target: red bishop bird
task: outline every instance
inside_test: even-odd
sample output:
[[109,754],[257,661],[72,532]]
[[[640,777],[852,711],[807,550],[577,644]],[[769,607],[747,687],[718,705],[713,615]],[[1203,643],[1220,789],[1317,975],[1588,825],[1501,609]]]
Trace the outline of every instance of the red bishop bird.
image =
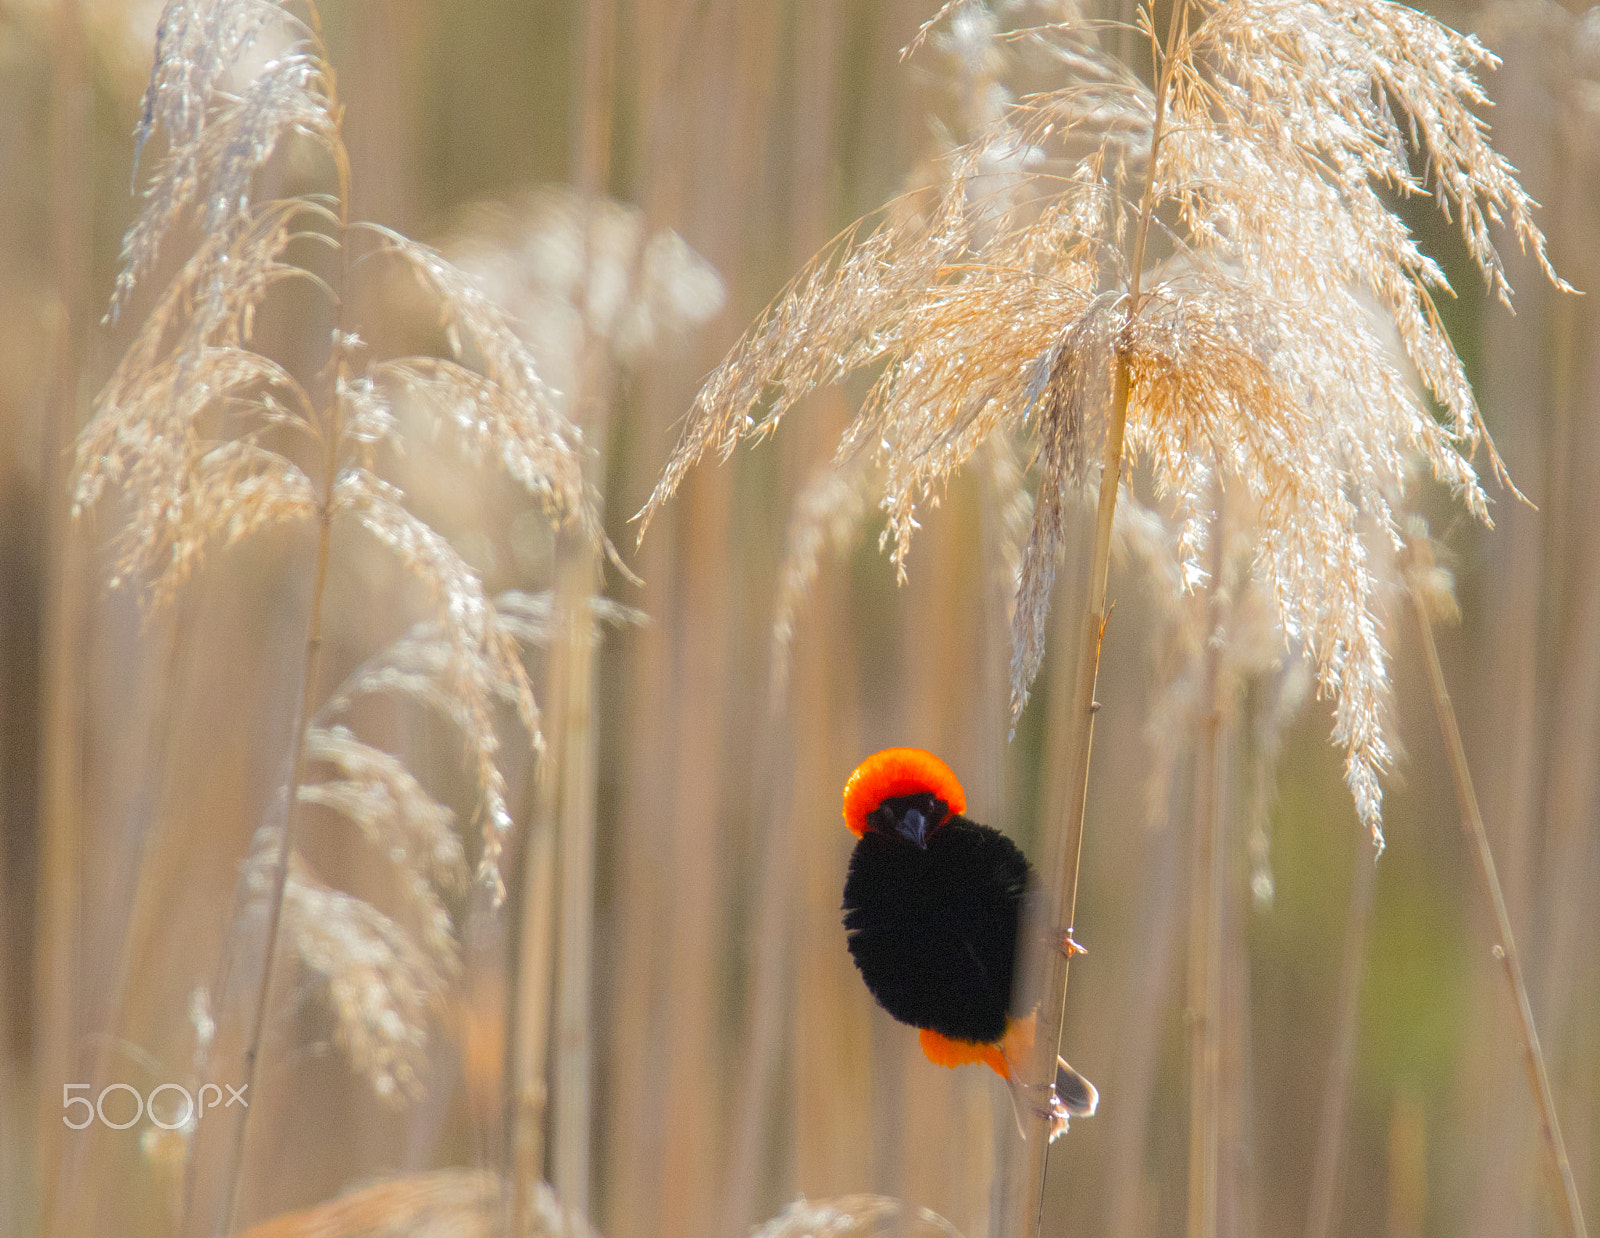
[[[891,748],[870,756],[851,775],[844,789],[843,816],[858,841],[851,858],[842,902],[849,950],[871,994],[894,1019],[920,1029],[920,1047],[930,1062],[949,1067],[976,1062],[987,1064],[1017,1092],[1022,1089],[1015,1072],[1033,1048],[1035,1012],[1017,1020],[1010,1014],[1019,929],[1033,873],[1025,855],[1000,831],[967,819],[965,792],[948,765],[930,752],[915,748]],[[1096,1088],[1059,1058],[1055,1089],[1040,1108],[1050,1122],[1052,1140],[1066,1128],[1068,1116],[1091,1116],[1099,1102]],[[1066,936],[1065,949],[1078,949]]]

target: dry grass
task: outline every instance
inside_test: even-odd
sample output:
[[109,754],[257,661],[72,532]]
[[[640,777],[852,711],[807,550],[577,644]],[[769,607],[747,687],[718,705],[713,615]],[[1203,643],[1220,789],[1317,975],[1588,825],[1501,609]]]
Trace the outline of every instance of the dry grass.
[[[409,507],[405,492],[380,472],[403,446],[402,417],[426,412],[472,465],[502,469],[558,527],[569,524],[592,545],[604,545],[594,495],[584,477],[584,444],[502,310],[442,255],[387,228],[351,222],[342,114],[315,9],[238,2],[171,3],[164,14],[137,147],[160,131],[167,147],[145,190],[145,207],[126,237],[111,314],[123,312],[179,222],[196,226],[202,239],[147,315],[78,443],[76,507],[87,511],[112,488],[125,497],[114,583],[143,586],[153,606],[168,605],[217,541],[232,546],[288,523],[315,526],[316,550],[298,717],[288,755],[287,806],[259,831],[241,888],[240,923],[265,910],[258,996],[245,1014],[244,1079],[256,1084],[281,937],[306,973],[325,982],[341,1045],[381,1098],[421,1094],[430,1021],[460,963],[447,898],[461,900],[468,871],[453,812],[429,795],[400,756],[377,748],[339,721],[358,699],[378,694],[435,707],[460,733],[478,792],[477,878],[496,905],[505,897],[499,859],[512,822],[501,752],[499,708],[507,703],[536,752],[544,744],[522,638],[542,636],[536,616],[513,594],[504,613],[456,546]],[[359,529],[389,551],[434,602],[433,613],[327,696],[321,678],[325,607],[334,549]],[[361,263],[369,268],[394,262],[414,276],[433,301],[450,355],[374,356],[350,314]],[[402,918],[325,885],[301,853],[302,804],[343,815],[397,870]],[[254,349],[255,321],[281,287],[309,285],[331,330],[331,348],[302,372]],[[320,155],[336,190],[257,202],[253,188],[278,149],[289,146]],[[221,1216],[238,1210],[249,1112],[237,1121]],[[341,777],[314,782],[311,766],[334,765]]]
[[[175,0],[162,13],[135,0],[0,3],[0,323],[0,783],[0,1229],[21,1234],[576,1233],[622,1238],[1015,1233],[1283,1233],[1308,1226],[1489,1234],[1535,1222],[1537,1155],[1569,1233],[1593,1195],[1595,787],[1594,318],[1548,271],[1594,284],[1595,24],[1549,4],[1492,6],[1477,27],[1509,65],[1424,14],[1374,0],[871,3],[435,7]],[[865,750],[897,742],[934,746],[960,771],[979,817],[1012,831],[1049,876],[1055,925],[1076,918],[1086,960],[1033,960],[1031,990],[1107,1101],[1052,1176],[993,1078],[931,1067],[870,1004],[842,946],[837,785]],[[180,1128],[62,1128],[62,1083],[195,1084],[252,1080],[249,1127],[220,1109]],[[1461,858],[1433,824],[1469,751],[1504,889],[1496,940],[1515,922],[1527,983],[1476,945]],[[1464,622],[1409,659],[1397,601],[1449,585],[1405,576],[1403,511],[1447,529]],[[651,519],[624,605],[598,596],[628,511]],[[1462,705],[1460,745],[1411,734],[1443,676]],[[1345,864],[1372,857],[1356,819],[1390,848],[1346,917]],[[773,447],[717,472],[692,466],[784,423]],[[1532,1090],[1511,1066],[1539,1016]],[[1187,997],[1175,963],[1185,920],[1194,967]],[[119,192],[138,146],[136,221]],[[907,587],[873,565],[875,535]]]

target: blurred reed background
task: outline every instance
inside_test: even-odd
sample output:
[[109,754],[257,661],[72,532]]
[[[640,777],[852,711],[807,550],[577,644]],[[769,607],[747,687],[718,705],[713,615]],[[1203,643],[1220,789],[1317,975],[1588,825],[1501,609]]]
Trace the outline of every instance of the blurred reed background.
[[[528,663],[551,745],[544,777],[509,724],[501,754],[512,818],[499,911],[476,890],[446,899],[463,966],[422,1009],[416,1086],[397,1104],[353,1061],[324,977],[287,969],[267,1018],[236,1223],[268,1233],[492,1233],[509,1207],[551,1232],[588,1221],[605,1238],[737,1238],[800,1199],[841,1205],[788,1213],[773,1234],[947,1231],[863,1195],[930,1210],[967,1238],[990,1234],[996,1155],[1015,1123],[1006,1091],[986,1070],[940,1070],[870,1000],[846,954],[838,902],[851,841],[839,818],[839,788],[861,756],[892,743],[932,747],[964,777],[971,812],[1039,854],[1041,809],[1059,794],[1045,739],[1067,711],[1083,571],[1068,554],[1040,686],[1009,743],[1010,571],[1003,462],[960,475],[924,525],[899,589],[869,503],[858,523],[793,518],[850,506],[817,486],[864,384],[809,396],[769,447],[694,470],[635,552],[633,530],[703,376],[804,261],[980,123],[998,51],[937,37],[907,63],[898,54],[933,12],[928,0],[477,0],[327,0],[320,11],[343,114],[352,213],[441,248],[508,312],[591,447],[586,474],[636,584],[531,510],[527,494],[408,426],[396,480],[493,594],[554,589],[556,620]],[[170,606],[145,613],[137,589],[111,590],[115,497],[71,523],[72,445],[150,304],[103,324],[136,200],[127,193],[159,4],[110,0],[3,0],[0,15],[0,807],[0,1235],[177,1233],[188,1196],[185,1132],[63,1126],[63,1083],[193,1084],[224,958],[263,943],[240,907],[242,865],[284,779],[311,586],[310,538],[278,530],[210,555]],[[1387,780],[1386,851],[1376,868],[1328,739],[1328,711],[1286,665],[1256,679],[1224,743],[1211,913],[1219,1067],[1217,1233],[1512,1236],[1556,1230],[1513,1016],[1453,795],[1414,629],[1393,607],[1399,761]],[[1600,1210],[1600,519],[1600,309],[1555,290],[1508,245],[1515,318],[1486,296],[1456,228],[1421,205],[1407,216],[1461,295],[1441,307],[1510,472],[1531,503],[1492,488],[1496,528],[1485,531],[1434,490],[1422,502],[1456,583],[1462,621],[1438,635],[1526,967],[1576,1180],[1589,1217]],[[1178,753],[1171,794],[1151,796],[1180,650],[1159,580],[1117,561],[1095,745],[1065,1051],[1104,1097],[1051,1154],[1045,1234],[1168,1235],[1186,1226],[1192,761]],[[1488,81],[1495,140],[1538,200],[1554,266],[1579,289],[1600,289],[1600,10],[1507,0],[1432,10],[1505,57]],[[325,628],[323,694],[428,611],[425,597],[374,540],[336,550]],[[476,783],[443,725],[391,712],[362,716],[447,806],[474,861]],[[438,313],[404,281],[375,277],[352,300],[366,343],[385,355],[441,349]],[[331,883],[388,908],[400,897],[388,859],[318,814],[300,844]],[[293,300],[260,315],[256,346],[307,373],[322,362],[326,325]],[[258,170],[257,197],[332,185],[292,142]],[[786,567],[797,537],[823,543],[803,602]],[[160,260],[159,289],[195,240],[185,233]]]

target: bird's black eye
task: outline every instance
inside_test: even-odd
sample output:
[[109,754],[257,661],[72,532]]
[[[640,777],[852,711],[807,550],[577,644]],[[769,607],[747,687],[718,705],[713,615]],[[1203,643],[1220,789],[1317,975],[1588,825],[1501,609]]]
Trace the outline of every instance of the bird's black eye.
[[934,831],[945,819],[949,812],[948,805],[932,793],[922,792],[916,794],[886,799],[866,817],[868,830],[900,836],[920,848],[925,849]]

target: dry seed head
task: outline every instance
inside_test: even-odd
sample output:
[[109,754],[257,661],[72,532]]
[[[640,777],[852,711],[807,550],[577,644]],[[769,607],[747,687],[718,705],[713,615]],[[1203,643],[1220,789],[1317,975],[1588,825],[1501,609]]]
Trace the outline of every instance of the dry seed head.
[[[273,1218],[238,1234],[238,1238],[302,1238],[312,1233],[321,1238],[507,1238],[505,1203],[508,1189],[497,1175],[488,1170],[455,1168],[416,1173],[375,1183],[322,1204]],[[526,1192],[526,1214],[513,1232],[520,1238],[596,1238],[595,1232],[577,1211],[564,1207],[546,1182],[531,1182]]]
[[[257,0],[245,6],[214,1],[167,6],[142,134],[163,127],[170,147],[129,237],[120,299],[149,266],[161,237],[193,203],[205,237],[154,307],[103,393],[78,448],[77,506],[86,509],[113,486],[124,490],[133,507],[120,534],[117,579],[153,577],[152,601],[168,601],[215,540],[237,541],[269,525],[322,514],[325,479],[314,480],[299,460],[328,457],[326,436],[338,430],[333,455],[340,463],[327,516],[353,515],[434,592],[450,656],[432,686],[447,697],[476,757],[486,828],[481,873],[498,890],[497,856],[509,819],[491,705],[507,695],[537,743],[538,712],[513,639],[497,629],[477,577],[447,541],[408,510],[403,495],[375,474],[380,446],[400,443],[391,397],[396,386],[411,389],[456,437],[471,460],[503,469],[542,502],[552,518],[573,521],[600,540],[595,505],[584,480],[582,438],[561,413],[525,346],[472,282],[432,250],[382,228],[355,232],[401,260],[429,288],[456,349],[469,348],[478,370],[454,359],[415,357],[369,362],[364,371],[335,370],[331,408],[321,408],[290,371],[249,347],[254,315],[266,296],[283,279],[303,278],[328,291],[315,274],[284,260],[289,243],[309,225],[336,249],[347,239],[337,209],[310,198],[252,206],[251,177],[290,130],[311,135],[345,167],[340,136],[324,85],[331,80],[313,31],[283,7]],[[269,29],[288,42],[236,90],[228,89],[243,54]],[[347,366],[365,351],[347,328],[335,334],[334,349]]]
[[[1430,193],[1461,228],[1469,251],[1497,295],[1509,296],[1489,228],[1498,221],[1550,274],[1531,199],[1487,140],[1476,73],[1493,61],[1478,42],[1389,0],[1191,0],[1169,61],[1162,142],[1154,144],[1155,97],[1097,45],[1095,27],[1078,19],[995,35],[999,47],[1053,59],[1061,86],[1029,97],[946,161],[943,180],[896,203],[876,227],[849,233],[800,273],[706,382],[643,516],[647,522],[697,459],[770,432],[794,400],[861,367],[880,374],[840,449],[877,455],[895,560],[903,568],[917,512],[997,429],[1032,437],[1036,498],[1014,620],[1013,703],[1019,708],[1038,665],[1069,492],[1095,481],[1108,394],[1122,365],[1130,378],[1126,450],[1153,475],[1156,501],[1177,517],[1186,585],[1201,579],[1200,555],[1216,486],[1261,512],[1255,566],[1290,640],[1314,660],[1320,692],[1334,699],[1334,734],[1361,820],[1379,835],[1382,771],[1390,756],[1383,709],[1388,676],[1368,536],[1396,541],[1394,500],[1417,457],[1483,520],[1488,508],[1470,457],[1480,443],[1499,470],[1463,370],[1433,307],[1446,282],[1388,203],[1388,194]],[[1000,186],[985,178],[997,143],[1033,152]],[[1436,420],[1385,345],[1390,332],[1445,420]],[[1131,270],[1142,202],[1154,220],[1142,271]],[[1154,41],[1148,10],[1138,27]]]
[[1454,576],[1450,569],[1439,561],[1445,554],[1443,547],[1432,538],[1427,522],[1422,516],[1411,513],[1404,520],[1404,547],[1400,555],[1400,567],[1405,587],[1422,607],[1430,621],[1436,624],[1454,624],[1460,621],[1460,612],[1455,593]]
[[504,891],[497,864],[511,822],[504,777],[498,763],[500,743],[492,712],[497,693],[509,692],[528,735],[539,735],[539,713],[517,643],[498,626],[480,579],[449,542],[406,508],[398,490],[361,467],[346,469],[334,487],[333,512],[350,514],[397,556],[406,568],[429,587],[439,605],[440,646],[445,657],[436,680],[475,755],[484,822],[484,843],[479,862],[479,876],[491,887],[497,905]]
[[306,390],[285,368],[247,347],[254,310],[271,287],[294,271],[279,261],[299,218],[317,208],[285,202],[259,212],[228,242],[214,235],[199,248],[159,300],[96,401],[94,416],[76,443],[75,513],[82,514],[110,490],[121,490],[130,508],[116,540],[116,581],[153,579],[149,598],[158,605],[170,599],[217,535],[231,542],[268,525],[301,519],[315,509],[314,488],[298,463],[262,443],[268,433],[286,426],[291,434],[309,434],[313,414]]
[[[501,619],[470,564],[379,472],[404,445],[393,395],[406,387],[452,431],[473,463],[500,468],[539,500],[550,522],[570,522],[607,549],[584,473],[585,448],[521,341],[473,282],[435,252],[389,230],[348,221],[349,162],[315,8],[264,0],[170,0],[163,10],[138,144],[162,130],[167,147],[149,180],[140,216],[129,230],[110,311],[114,318],[155,265],[165,241],[184,223],[199,236],[177,275],[152,305],[78,441],[74,505],[79,515],[113,492],[122,498],[114,583],[137,579],[157,605],[170,599],[213,543],[241,541],[272,525],[319,518],[319,589],[336,540],[363,526],[433,595],[434,615],[408,655],[377,664],[458,724],[472,760],[485,830],[478,871],[497,899],[503,891],[498,860],[510,819],[495,713],[507,701],[537,748],[539,713],[520,651],[521,617]],[[284,897],[281,929],[305,967],[326,980],[344,1046],[381,1095],[415,1093],[424,1056],[426,1013],[458,966],[445,895],[461,888],[466,865],[450,811],[425,792],[400,759],[364,744],[329,718],[357,689],[347,686],[332,703],[304,702],[315,720],[298,736],[294,777],[276,798],[278,824],[262,827],[245,870],[248,891]],[[453,356],[373,359],[350,321],[351,284],[366,272],[359,249],[394,257],[418,277],[436,304]],[[321,885],[289,843],[297,808],[308,801],[347,815],[392,860],[418,935],[357,898]],[[253,347],[254,321],[270,295],[286,280],[302,281],[329,313],[325,355],[299,373]],[[289,140],[302,140],[338,193],[256,201],[258,174]],[[343,776],[299,786],[304,761],[332,762]],[[315,667],[318,628],[306,646],[305,670]]]
[[797,500],[789,525],[785,554],[779,570],[770,651],[771,703],[775,709],[786,695],[796,623],[804,599],[816,579],[825,553],[844,554],[855,540],[867,508],[868,490],[877,480],[865,457],[857,457],[839,468],[824,468],[811,478]]
[[[1145,740],[1150,756],[1143,787],[1147,822],[1163,821],[1170,810],[1172,781],[1180,759],[1190,748],[1202,716],[1220,709],[1225,722],[1248,736],[1248,810],[1251,829],[1252,880],[1259,898],[1270,897],[1266,820],[1282,736],[1303,701],[1309,674],[1308,662],[1287,641],[1269,583],[1256,572],[1256,548],[1261,539],[1259,512],[1225,494],[1221,513],[1199,531],[1162,521],[1156,513],[1132,503],[1140,533],[1136,550],[1142,575],[1151,582],[1157,613],[1153,631],[1154,687],[1145,725]],[[1221,572],[1192,582],[1186,575],[1192,566],[1188,546],[1197,541],[1207,548],[1206,562]],[[1216,654],[1216,696],[1208,696],[1208,661]],[[1223,539],[1219,557],[1214,539]]]
[[927,1208],[918,1208],[912,1216],[905,1218],[903,1205],[896,1199],[875,1195],[859,1194],[814,1201],[799,1199],[754,1231],[753,1238],[876,1238],[901,1232],[921,1238],[961,1238],[952,1224]]
[[[426,846],[406,845],[409,862],[419,863],[442,847],[454,851],[443,827],[447,810],[430,800],[397,759],[367,747],[331,720],[349,711],[359,698],[377,695],[409,701],[435,711],[455,726],[477,775],[484,829],[477,874],[497,904],[505,892],[497,866],[510,820],[504,779],[498,763],[501,744],[494,717],[496,703],[512,707],[532,740],[536,754],[543,754],[539,712],[521,655],[522,647],[544,647],[559,633],[552,595],[508,591],[491,600],[483,595],[481,583],[448,542],[395,504],[385,505],[380,497],[361,519],[402,555],[422,557],[412,572],[433,584],[443,615],[421,622],[352,672],[324,703],[307,735],[308,757],[340,763],[359,787],[339,785],[335,791],[303,787],[301,797],[343,811],[367,832],[372,828],[349,808],[400,826],[400,833]],[[599,597],[590,599],[591,639],[599,640],[601,625],[643,624],[644,613]],[[384,483],[367,475],[359,485],[382,497]],[[427,874],[436,886],[452,891],[445,869]]]
[[[513,590],[498,595],[494,600],[497,624],[504,633],[524,645],[538,647],[546,645],[559,634],[562,615],[557,611],[555,594],[549,590],[534,594]],[[603,597],[596,596],[588,599],[586,608],[593,625],[589,634],[590,641],[599,642],[604,627],[642,626],[650,622],[647,613]]]
[[[425,1069],[428,1020],[447,990],[449,970],[401,926],[364,901],[320,883],[300,855],[291,854],[285,886],[281,931],[301,966],[325,984],[336,1027],[336,1038],[356,1070],[366,1077],[379,1097],[396,1103],[419,1094]],[[258,897],[271,895],[278,830],[262,829],[245,872],[245,890]]]
[[[469,276],[434,250],[384,227],[363,225],[378,238],[380,250],[397,257],[434,296],[445,334],[455,358],[418,357],[397,359],[372,367],[374,381],[392,380],[422,389],[474,461],[495,463],[557,515],[574,521],[599,540],[598,519],[581,473],[584,450],[581,433],[562,413],[556,393],[544,382],[533,357],[514,330],[505,312],[491,302]],[[469,348],[482,371],[461,364]]]
[[584,327],[604,341],[616,362],[629,367],[720,312],[726,296],[716,270],[675,232],[664,228],[645,236],[646,221],[640,209],[603,198],[588,199],[570,188],[552,187],[529,191],[510,204],[481,204],[469,210],[445,249],[493,303],[504,308],[554,387],[570,390]]
[[[117,278],[109,315],[114,318],[157,258],[163,240],[191,204],[198,204],[200,231],[226,251],[249,222],[252,179],[288,132],[305,133],[330,146],[338,142],[336,122],[329,111],[325,82],[326,65],[319,40],[283,6],[265,0],[168,0],[158,24],[155,59],[135,137],[136,159],[158,127],[167,136],[167,152],[145,191],[145,207],[122,241],[123,268]],[[245,56],[270,41],[272,54],[239,87],[233,82]]]
[[344,726],[309,727],[305,736],[307,759],[336,765],[343,777],[300,786],[300,801],[318,804],[343,815],[359,828],[365,838],[395,869],[411,912],[422,926],[422,941],[445,972],[455,971],[456,950],[451,920],[440,894],[460,895],[468,883],[468,871],[453,812],[430,796],[398,757],[365,744]]

